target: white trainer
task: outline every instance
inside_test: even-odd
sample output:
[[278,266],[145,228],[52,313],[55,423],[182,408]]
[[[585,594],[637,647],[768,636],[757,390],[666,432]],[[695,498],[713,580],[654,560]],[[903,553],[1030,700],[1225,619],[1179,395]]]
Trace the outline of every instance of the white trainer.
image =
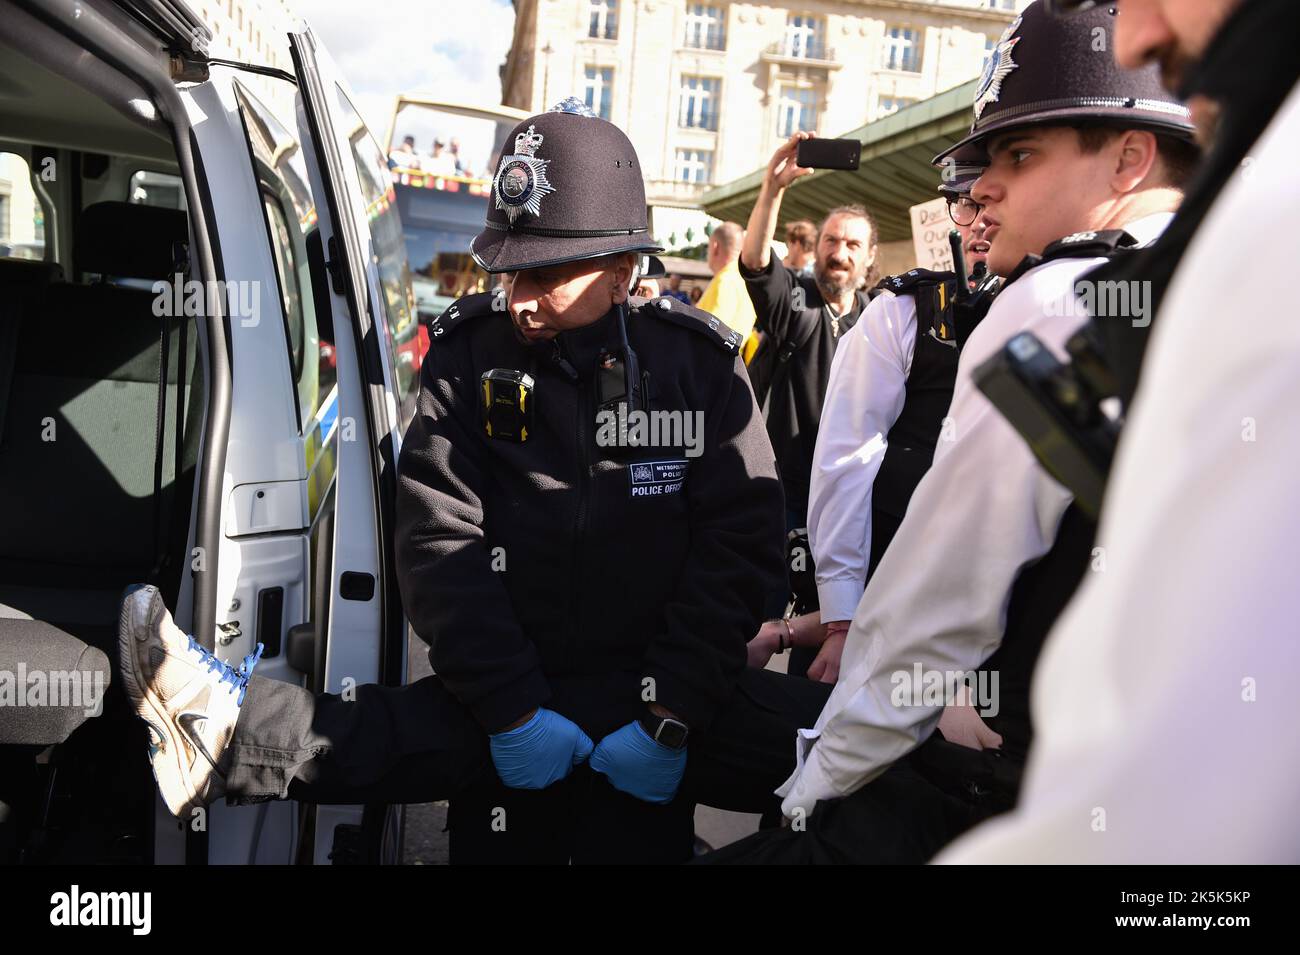
[[173,815],[184,817],[224,794],[224,775],[218,766],[233,735],[250,674],[264,648],[259,644],[237,669],[221,661],[175,625],[156,586],[144,586],[127,593],[122,604],[119,632],[120,667],[127,695],[137,714],[147,723],[151,735],[150,760],[161,795]]

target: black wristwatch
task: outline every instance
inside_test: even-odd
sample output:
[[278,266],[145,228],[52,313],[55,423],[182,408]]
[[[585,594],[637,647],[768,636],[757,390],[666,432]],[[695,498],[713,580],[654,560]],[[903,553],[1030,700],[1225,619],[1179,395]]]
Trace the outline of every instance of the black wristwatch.
[[681,749],[686,746],[689,735],[689,729],[687,725],[675,719],[650,715],[641,719],[641,725],[650,737],[661,744],[672,749]]

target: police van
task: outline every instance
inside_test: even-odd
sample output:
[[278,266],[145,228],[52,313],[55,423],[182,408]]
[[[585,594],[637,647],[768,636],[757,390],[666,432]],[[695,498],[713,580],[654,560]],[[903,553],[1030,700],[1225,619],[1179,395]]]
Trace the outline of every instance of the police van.
[[[392,542],[399,442],[414,407],[415,376],[397,374],[396,347],[417,320],[403,238],[385,155],[354,106],[356,100],[325,50],[305,25],[269,39],[284,50],[283,67],[210,57],[211,32],[182,0],[0,0],[0,180],[6,215],[32,233],[0,256],[0,678],[0,805],[0,860],[40,863],[331,863],[399,861],[403,813],[397,806],[219,805],[178,821],[159,802],[147,758],[147,735],[109,674],[122,589],[135,581],[158,584],[179,625],[236,666],[260,641],[266,648],[257,673],[340,694],[362,683],[404,683],[406,625],[395,578]],[[82,692],[81,705],[49,705],[68,687]],[[13,214],[23,201],[33,210],[28,220]]]

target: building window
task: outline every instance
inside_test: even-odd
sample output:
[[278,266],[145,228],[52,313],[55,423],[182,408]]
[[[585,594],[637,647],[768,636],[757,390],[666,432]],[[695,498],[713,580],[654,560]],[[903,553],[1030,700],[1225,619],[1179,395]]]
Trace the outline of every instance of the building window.
[[721,7],[699,3],[687,3],[686,10],[684,47],[700,49],[721,50],[725,49],[724,24]]
[[821,59],[825,58],[822,21],[811,15],[791,15],[787,20],[784,44],[784,55],[794,57]]
[[617,12],[618,0],[590,0],[589,5],[590,16],[588,36],[592,38],[617,39]]
[[613,69],[591,66],[587,66],[585,72],[584,96],[586,104],[602,119],[610,120],[611,110]]
[[127,201],[130,203],[182,210],[186,208],[183,181],[178,175],[144,170],[137,170],[128,182]]
[[818,103],[816,90],[784,85],[780,89],[777,123],[777,135],[782,138],[788,138],[798,131],[815,131],[817,122],[817,109]]
[[888,96],[880,96],[878,103],[878,118],[891,114],[899,110],[916,102],[915,98],[908,97]]
[[0,152],[0,258],[13,258],[42,260],[45,256],[44,210],[33,188],[31,168],[26,159],[16,153]]
[[884,54],[882,68],[890,70],[909,72],[920,72],[921,58],[921,37],[919,31],[913,28],[891,27],[886,32],[884,40]]
[[674,180],[691,183],[709,184],[712,180],[713,154],[712,150],[684,149],[676,149]]
[[692,128],[716,131],[718,126],[718,112],[720,101],[720,79],[695,76],[682,76],[681,81],[681,90],[679,114],[679,127]]

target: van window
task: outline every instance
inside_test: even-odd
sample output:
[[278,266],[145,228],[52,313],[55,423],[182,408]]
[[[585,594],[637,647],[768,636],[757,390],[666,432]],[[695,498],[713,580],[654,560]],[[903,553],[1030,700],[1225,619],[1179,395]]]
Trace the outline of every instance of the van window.
[[146,170],[137,170],[132,176],[129,183],[127,201],[132,203],[184,210],[186,206],[182,179],[177,175]]
[[381,282],[380,297],[385,308],[384,322],[380,323],[395,376],[403,429],[414,408],[414,397],[419,384],[420,358],[417,313],[414,305],[410,270],[401,222],[397,209],[395,192],[385,155],[342,89],[336,86],[337,96],[363,193],[371,239],[372,256]]
[[236,80],[235,87],[261,195],[265,224],[275,263],[285,322],[286,343],[297,394],[301,428],[307,427],[327,401],[337,381],[332,347],[319,336],[306,243],[307,237],[316,226],[316,209],[299,140],[244,86]]
[[44,211],[34,189],[27,160],[13,152],[0,152],[0,258],[43,260],[45,256]]
[[291,361],[295,383],[301,383],[302,375],[305,323],[299,277],[289,224],[282,206],[276,197],[268,193],[263,193],[263,207],[270,233],[271,244],[282,298],[282,303],[287,322]]

